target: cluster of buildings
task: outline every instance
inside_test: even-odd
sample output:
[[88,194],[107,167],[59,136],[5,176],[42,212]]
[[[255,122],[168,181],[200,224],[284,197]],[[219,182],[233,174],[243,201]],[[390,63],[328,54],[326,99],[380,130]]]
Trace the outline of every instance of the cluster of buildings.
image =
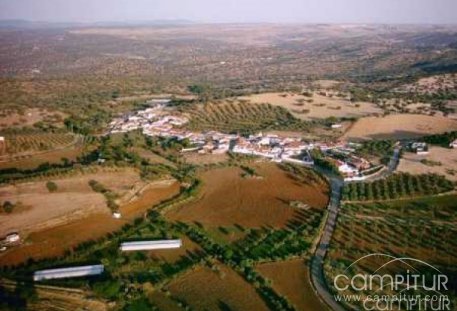
[[187,123],[188,119],[183,116],[177,116],[169,114],[163,109],[169,101],[165,100],[157,101],[158,100],[148,102],[150,106],[146,109],[127,114],[121,117],[114,119],[109,125],[110,129],[110,133],[121,133],[141,129],[144,134],[152,136],[172,137],[185,138],[185,132],[177,128]]
[[337,166],[340,173],[347,178],[353,178],[361,175],[362,172],[369,170],[372,166],[371,162],[359,156],[355,155],[356,147],[358,145],[349,143],[347,144],[341,144],[327,149],[326,152],[329,160],[333,162]]
[[251,135],[247,138],[239,137],[234,144],[232,152],[249,155],[254,155],[268,158],[274,161],[279,162],[291,160],[294,161],[302,162],[307,165],[314,165],[313,161],[309,152],[312,148],[312,145],[304,142],[299,138],[280,137],[276,135],[264,135],[260,133],[257,135]]
[[367,160],[354,154],[358,145],[344,142],[305,142],[299,138],[279,137],[275,135],[252,135],[247,138],[240,137],[234,145],[232,152],[265,157],[277,162],[290,162],[305,165],[315,165],[310,151],[314,149],[319,149],[326,157],[328,161],[333,162],[343,176],[349,178],[361,175],[362,172],[371,168],[372,164]]
[[144,135],[175,138],[181,140],[187,139],[190,147],[182,149],[182,152],[197,152],[201,154],[221,154],[229,151],[240,154],[260,156],[276,162],[290,162],[305,165],[313,165],[314,161],[311,155],[310,151],[314,149],[320,149],[338,168],[341,173],[346,177],[358,176],[364,170],[370,168],[370,162],[354,155],[355,145],[342,142],[304,142],[301,138],[283,137],[276,135],[265,135],[261,133],[244,137],[234,134],[226,134],[215,131],[201,132],[191,132],[182,127],[190,120],[182,115],[172,114],[169,110],[165,109],[168,101],[161,101],[149,102],[150,107],[116,119],[110,123],[110,133],[126,132],[141,129]]

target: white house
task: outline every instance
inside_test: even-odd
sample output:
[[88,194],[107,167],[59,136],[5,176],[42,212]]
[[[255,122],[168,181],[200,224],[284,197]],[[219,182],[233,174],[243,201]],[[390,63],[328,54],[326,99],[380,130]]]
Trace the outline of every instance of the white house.
[[358,170],[350,165],[344,162],[340,163],[339,162],[338,171],[346,175],[353,175],[358,173]]

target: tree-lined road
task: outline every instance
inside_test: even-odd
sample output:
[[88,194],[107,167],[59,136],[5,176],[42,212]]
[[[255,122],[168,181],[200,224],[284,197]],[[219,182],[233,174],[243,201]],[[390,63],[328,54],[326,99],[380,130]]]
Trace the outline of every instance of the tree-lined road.
[[[330,182],[331,194],[327,210],[328,210],[328,216],[317,247],[314,255],[311,261],[310,270],[310,274],[312,283],[322,300],[334,311],[344,311],[345,309],[334,299],[333,295],[330,291],[326,282],[323,268],[325,257],[327,253],[333,232],[336,226],[338,214],[340,209],[341,194],[344,183],[342,178],[328,171],[315,167],[315,169],[326,176]],[[394,172],[398,165],[401,147],[397,146],[394,150],[394,152],[387,166],[387,169],[384,174],[377,177],[381,178],[386,178]]]

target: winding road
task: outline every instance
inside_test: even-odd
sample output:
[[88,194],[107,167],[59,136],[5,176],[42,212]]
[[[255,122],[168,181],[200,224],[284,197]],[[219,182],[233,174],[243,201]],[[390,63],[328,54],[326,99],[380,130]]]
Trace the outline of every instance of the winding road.
[[[323,267],[325,257],[327,253],[334,229],[335,229],[338,215],[340,209],[341,193],[344,183],[342,178],[328,171],[316,167],[315,169],[327,177],[330,183],[331,191],[330,201],[327,208],[328,212],[328,216],[321,235],[319,243],[312,258],[310,266],[310,273],[311,281],[313,285],[320,297],[331,310],[336,311],[344,311],[343,306],[336,301],[329,289],[325,279]],[[385,178],[392,174],[398,165],[401,147],[396,147],[392,156],[387,166],[387,170],[376,178]]]

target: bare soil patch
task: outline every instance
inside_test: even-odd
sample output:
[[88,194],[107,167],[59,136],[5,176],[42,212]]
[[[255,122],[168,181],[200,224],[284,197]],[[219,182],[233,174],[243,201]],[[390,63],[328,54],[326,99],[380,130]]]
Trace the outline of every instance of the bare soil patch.
[[261,178],[243,178],[241,169],[234,167],[210,170],[202,174],[203,188],[200,198],[194,202],[169,211],[166,216],[172,220],[188,222],[198,222],[207,226],[227,226],[240,225],[244,227],[259,227],[264,226],[283,227],[296,216],[297,210],[289,206],[289,201],[301,201],[315,208],[325,208],[328,200],[328,188],[326,184],[302,183],[295,180],[273,163],[258,163],[253,167]]
[[320,310],[329,310],[320,300],[316,295],[310,283],[308,267],[304,261],[300,259],[296,259],[294,260],[261,264],[256,269],[265,277],[272,281],[272,285],[275,291],[284,296],[295,306],[297,310],[309,311]]
[[194,310],[269,310],[252,286],[248,283],[239,275],[235,272],[227,267],[222,265],[217,265],[217,271],[214,271],[207,267],[199,267],[178,279],[171,282],[167,287],[173,296],[177,297],[186,301]]
[[[138,173],[132,170],[128,170],[120,172],[100,173],[53,180],[59,188],[56,192],[50,193],[46,187],[46,181],[34,182],[8,186],[0,188],[2,199],[14,202],[20,201],[23,205],[30,207],[26,211],[0,215],[0,233],[3,235],[16,230],[25,239],[24,243],[9,250],[0,256],[0,264],[15,263],[23,261],[30,257],[39,258],[62,254],[64,250],[76,245],[86,240],[95,239],[115,230],[139,216],[154,205],[178,193],[180,184],[174,180],[164,180],[145,185],[140,181]],[[119,195],[121,219],[114,219],[103,195],[92,190],[88,183],[92,178]]]

